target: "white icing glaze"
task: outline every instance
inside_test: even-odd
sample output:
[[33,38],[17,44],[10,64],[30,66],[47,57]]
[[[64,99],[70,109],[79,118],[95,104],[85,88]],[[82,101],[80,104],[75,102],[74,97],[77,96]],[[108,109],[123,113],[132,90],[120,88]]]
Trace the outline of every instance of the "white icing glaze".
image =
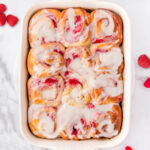
[[33,18],[32,19],[30,23],[30,27],[28,28],[30,28],[29,33],[33,35],[37,35],[37,39],[34,41],[30,43],[32,47],[36,47],[40,45],[42,41],[43,37],[46,43],[51,42],[59,41],[58,40],[58,36],[57,27],[56,29],[53,25],[53,21],[51,19],[55,20],[57,22],[56,18],[54,17],[52,13],[50,13],[45,9],[46,10],[42,10],[46,13],[40,16],[37,16]]
[[50,100],[55,99],[57,93],[56,86],[55,88],[51,88],[43,90],[42,91],[42,97],[46,100]]
[[[36,61],[41,62],[38,65],[34,64],[33,66],[33,70],[36,72],[37,76],[40,76],[43,71],[44,71],[48,71],[46,72],[52,74],[56,74],[56,72],[62,69],[61,65],[63,64],[63,57],[62,59],[58,59],[63,56],[60,56],[61,54],[54,52],[54,49],[56,49],[60,50],[60,47],[57,45],[56,45],[49,47],[45,48],[41,46],[38,47],[32,50],[32,51],[33,56],[38,60]],[[50,60],[49,59],[53,60],[50,63],[49,65],[46,61],[46,60]],[[46,70],[45,66],[46,64],[51,66],[48,66],[50,67],[46,69],[48,70]],[[44,65],[41,63],[45,63]],[[53,51],[53,55],[52,53]]]
[[[28,119],[29,123],[33,120],[39,120],[38,127],[38,133],[42,133],[41,134],[44,136],[48,138],[56,138],[58,135],[59,134],[55,132],[55,122],[56,121],[52,120],[53,119],[49,116],[53,114],[50,114],[55,112],[45,112],[45,108],[44,107],[46,106],[42,105],[33,104],[29,107],[28,114]],[[37,133],[33,133],[36,134],[37,134]]]
[[[73,31],[81,25],[81,27],[86,18],[83,18],[81,15],[81,21],[80,21],[75,24],[75,19],[76,15],[73,8],[69,8],[66,12],[66,18],[68,19],[65,24],[65,29],[62,30],[64,31],[60,31],[59,36],[62,42],[66,44],[64,45],[68,46],[70,43],[81,42],[87,37],[89,30],[89,25],[86,25],[83,31],[82,30],[78,32],[74,33],[76,32]],[[67,27],[70,28],[68,31],[65,31],[65,30]],[[61,21],[60,22],[61,24]]]
[[[118,47],[113,47],[109,52],[103,53],[99,52],[95,52],[95,58],[97,58],[98,57],[101,63],[102,64],[97,64],[99,65],[95,66],[95,68],[98,72],[99,69],[97,68],[102,67],[108,67],[111,69],[106,69],[108,71],[117,73],[118,72],[118,68],[121,64],[123,61],[123,54],[121,53],[121,49]],[[105,69],[103,70],[104,72],[105,70]]]
[[[94,19],[90,26],[91,26],[92,39],[96,39],[100,37],[99,36],[102,38],[104,38],[106,36],[112,36],[110,35],[115,36],[118,32],[119,31],[114,32],[114,28],[115,26],[114,21],[112,17],[111,13],[108,12],[104,10],[99,9],[99,10],[96,11],[94,15]],[[102,21],[101,28],[100,32],[95,34],[96,30],[96,25],[98,21],[102,20],[100,21]]]
[[[66,54],[65,55],[66,58],[71,58],[72,62],[71,60],[69,67],[68,65],[68,70],[73,70],[73,74],[72,72],[70,76],[69,74],[69,78],[75,78],[82,81],[83,82],[87,82],[88,88],[84,88],[84,90],[78,91],[78,92],[77,96],[84,95],[86,92],[91,93],[92,89],[97,89],[102,88],[103,90],[97,101],[96,100],[95,104],[100,100],[105,97],[105,100],[108,96],[113,97],[115,97],[123,93],[123,81],[119,79],[121,75],[117,74],[117,70],[119,66],[123,60],[123,57],[120,48],[114,47],[110,52],[104,53],[105,54],[99,57],[102,58],[102,65],[106,65],[111,66],[110,70],[108,71],[111,71],[111,74],[98,74],[94,72],[97,70],[97,66],[96,65],[88,67],[86,61],[90,59],[91,58],[84,59],[80,59],[78,56],[75,60],[74,58],[73,60],[72,53],[77,54],[77,53],[75,50],[77,49],[73,48]],[[66,99],[69,97],[67,96],[63,98]]]

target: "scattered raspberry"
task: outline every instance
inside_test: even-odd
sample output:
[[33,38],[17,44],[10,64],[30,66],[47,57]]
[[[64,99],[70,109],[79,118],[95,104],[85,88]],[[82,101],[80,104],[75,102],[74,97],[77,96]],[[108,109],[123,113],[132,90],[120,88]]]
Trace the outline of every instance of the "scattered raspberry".
[[18,21],[18,18],[16,16],[12,15],[8,15],[7,17],[7,21],[10,26],[12,27],[16,25]]
[[7,8],[6,5],[2,4],[0,4],[0,13],[4,13],[2,12],[6,11]]
[[5,14],[1,13],[0,14],[0,26],[4,26],[6,22],[6,18]]
[[130,146],[127,146],[126,145],[125,150],[133,150]]
[[150,61],[148,57],[144,54],[140,56],[139,55],[138,61],[138,65],[144,68],[149,68],[150,66]]
[[148,79],[144,82],[144,86],[147,88],[150,88],[150,78],[146,78]]

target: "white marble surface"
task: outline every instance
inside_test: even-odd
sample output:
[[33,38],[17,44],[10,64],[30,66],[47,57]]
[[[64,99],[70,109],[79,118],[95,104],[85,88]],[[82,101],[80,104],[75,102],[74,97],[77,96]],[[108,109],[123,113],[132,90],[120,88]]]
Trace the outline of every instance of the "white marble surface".
[[[43,0],[0,0],[0,4],[2,2],[6,4],[8,8],[6,14],[12,13],[18,16],[20,20],[17,26],[13,28],[9,27],[7,23],[4,27],[0,27],[0,150],[5,150],[9,149],[14,150],[44,150],[46,149],[38,148],[33,146],[29,143],[21,136],[19,128],[19,121],[18,100],[16,94],[15,88],[13,82],[13,75],[16,58],[17,54],[20,50],[21,36],[21,25],[22,19],[27,9],[33,4],[37,2]],[[110,0],[117,3],[124,7],[129,15],[131,20],[132,30],[132,48],[133,60],[135,68],[135,84],[134,95],[132,100],[131,121],[130,131],[125,141],[121,144],[116,147],[107,150],[124,150],[125,145],[131,145],[134,150],[150,150],[150,142],[149,138],[150,132],[150,89],[145,89],[142,84],[146,77],[150,76],[150,69],[147,70],[139,68],[136,64],[137,57],[141,54],[145,53],[150,56],[150,11],[150,0]]]

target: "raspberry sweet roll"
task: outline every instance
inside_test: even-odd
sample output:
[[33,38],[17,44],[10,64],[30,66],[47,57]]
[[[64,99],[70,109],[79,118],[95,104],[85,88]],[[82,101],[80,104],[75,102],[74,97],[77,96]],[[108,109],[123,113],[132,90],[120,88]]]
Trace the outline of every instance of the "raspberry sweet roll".
[[107,42],[114,43],[120,45],[122,41],[122,22],[120,17],[116,14],[110,11],[102,9],[100,9],[93,11],[91,14],[91,24],[90,28],[91,32],[91,39],[93,44],[99,43],[103,43]]
[[93,58],[95,66],[95,71],[98,73],[106,73],[104,72],[110,73],[114,73],[119,74],[117,73],[122,73],[123,67],[124,67],[123,60],[123,54],[121,48],[117,46],[112,46],[112,44],[107,43],[104,43],[100,44],[92,44],[90,48],[91,55],[92,55],[94,59]]
[[37,78],[31,77],[28,81],[28,94],[30,103],[38,104],[42,104],[52,106],[54,107],[57,106],[61,103],[62,94],[64,87],[64,82],[62,78],[63,77],[58,76],[54,76],[53,78],[52,76],[50,77],[41,78]]
[[[90,129],[90,125],[89,123],[84,116],[84,114],[81,114],[83,113],[79,111],[81,110],[74,110],[79,112],[76,113],[72,113],[72,114],[66,117],[69,117],[65,120],[66,122],[64,126],[64,127],[60,133],[60,136],[65,139],[68,140],[72,139],[74,140],[78,140],[89,139],[91,136]],[[70,113],[69,111],[68,113]]]
[[[113,107],[110,110],[106,111],[102,111],[102,108],[101,110],[100,108],[101,111],[96,111],[95,117],[91,122],[91,132],[92,132],[91,134],[93,138],[110,138],[116,136],[120,131],[121,126],[122,114],[120,106],[115,104],[112,105],[110,104]],[[110,107],[107,105],[103,105],[103,107]]]
[[65,77],[71,76],[69,75],[75,73],[81,76],[85,76],[85,75],[89,70],[92,66],[92,61],[91,57],[89,53],[89,50],[85,47],[70,47],[66,49],[64,56],[65,62],[65,67],[66,65],[65,70],[63,67],[63,74],[61,74]]
[[62,42],[66,47],[71,46],[80,46],[84,45],[85,46],[90,44],[90,32],[89,27],[90,21],[90,17],[89,13],[86,12],[86,10],[77,8],[68,8],[70,9],[66,9],[62,12],[61,17],[59,24],[59,34],[60,42]]
[[63,56],[65,49],[61,44],[57,43],[53,43],[49,44],[45,44],[35,48],[32,48],[29,52],[27,63],[28,65],[28,70],[30,74],[30,75],[35,76],[41,78],[41,77],[45,77],[51,75],[55,75],[59,73],[62,68],[64,64],[64,60]]
[[95,80],[95,84],[93,84],[91,92],[92,102],[95,105],[99,105],[113,103],[120,103],[122,101],[123,97],[123,81],[121,75],[117,74],[101,74],[97,76]]
[[61,15],[60,11],[59,11],[55,9],[42,9],[33,15],[29,23],[29,42],[31,47],[36,47],[42,44],[44,44],[52,42],[57,42],[58,40],[58,23],[60,19],[60,15]]
[[39,105],[33,104],[29,107],[28,114],[28,118],[29,126],[33,134],[39,137],[51,139],[56,138],[58,135],[59,134],[55,132],[56,130],[56,118],[57,114],[56,116],[57,111],[56,108],[53,108],[49,106]]
[[85,80],[80,80],[80,78],[69,78],[65,80],[65,87],[63,93],[62,100],[64,104],[66,103],[72,106],[81,107],[83,107],[90,102],[91,98],[90,99],[90,94],[88,90],[88,86]]
[[77,120],[74,120],[74,122],[72,122],[65,127],[65,128],[60,134],[61,137],[68,140],[70,139],[79,140],[84,139],[88,139],[90,138],[88,133],[90,129],[90,125],[88,125],[85,119],[81,118]]

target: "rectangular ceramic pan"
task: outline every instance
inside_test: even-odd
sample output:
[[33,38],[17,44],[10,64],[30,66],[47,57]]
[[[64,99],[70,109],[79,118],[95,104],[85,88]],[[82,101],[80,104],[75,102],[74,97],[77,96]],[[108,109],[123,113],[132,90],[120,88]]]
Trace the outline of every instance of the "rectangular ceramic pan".
[[[52,1],[44,2],[36,4],[29,9],[25,16],[23,21],[22,36],[22,47],[20,55],[20,62],[19,64],[20,66],[18,90],[19,88],[20,110],[20,115],[21,121],[20,123],[23,136],[34,145],[47,148],[66,150],[86,150],[102,148],[106,148],[114,146],[122,142],[127,135],[129,127],[130,113],[131,90],[131,64],[130,33],[130,25],[128,17],[125,11],[119,6],[115,4],[98,0],[68,0],[70,1],[64,0],[58,0],[60,1],[55,0],[57,1]],[[27,88],[26,86],[28,75],[26,64],[26,60],[28,52],[28,36],[27,38],[28,30],[28,25],[30,18],[34,13],[40,9],[47,8],[52,8],[63,9],[68,8],[71,7],[80,7],[86,9],[93,9],[104,8],[110,10],[111,10],[119,14],[122,19],[123,23],[123,47],[125,64],[124,73],[124,100],[122,105],[123,113],[123,121],[121,130],[119,134],[115,137],[111,139],[94,139],[77,141],[69,140],[64,140],[60,138],[58,139],[51,140],[39,138],[33,135],[30,131],[28,125],[27,119],[28,105]]]

